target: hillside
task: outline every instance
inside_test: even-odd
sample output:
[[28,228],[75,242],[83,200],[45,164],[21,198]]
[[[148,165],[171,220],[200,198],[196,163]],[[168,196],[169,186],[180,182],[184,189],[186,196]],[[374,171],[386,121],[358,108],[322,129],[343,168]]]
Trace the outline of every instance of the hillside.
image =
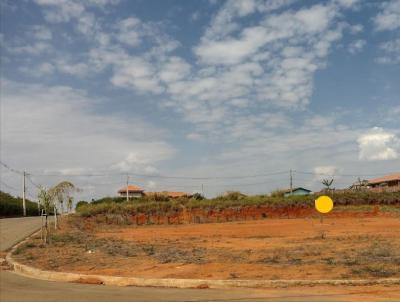
[[[15,197],[7,193],[0,191],[0,217],[15,217],[22,216],[23,214],[22,202],[22,198],[18,197]],[[27,216],[34,216],[38,215],[38,212],[37,203],[35,203],[26,199],[26,206]]]

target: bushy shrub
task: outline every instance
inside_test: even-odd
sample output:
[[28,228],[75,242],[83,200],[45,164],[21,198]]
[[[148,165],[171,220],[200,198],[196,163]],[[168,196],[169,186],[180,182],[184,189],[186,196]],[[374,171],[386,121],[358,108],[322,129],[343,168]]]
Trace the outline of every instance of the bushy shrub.
[[271,192],[271,197],[283,197],[286,191],[281,189],[277,189]]
[[91,204],[95,204],[110,203],[119,203],[127,201],[125,197],[105,197],[100,199],[94,200],[92,200]]
[[192,199],[199,200],[203,200],[206,198],[200,193],[196,193],[192,195]]
[[89,204],[87,201],[82,201],[84,200],[80,201],[76,204],[76,205],[75,209],[77,209],[82,206]]

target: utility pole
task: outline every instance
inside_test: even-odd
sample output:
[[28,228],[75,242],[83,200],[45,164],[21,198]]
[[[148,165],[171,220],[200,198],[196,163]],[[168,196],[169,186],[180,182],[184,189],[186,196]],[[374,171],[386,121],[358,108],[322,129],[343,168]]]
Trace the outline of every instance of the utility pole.
[[293,193],[293,182],[292,169],[290,169],[290,193],[291,197]]
[[127,174],[126,189],[126,201],[129,201],[128,187],[129,183],[129,174]]
[[22,194],[23,204],[23,216],[26,216],[26,203],[25,198],[26,190],[26,186],[25,181],[26,173],[24,170],[23,175],[23,190]]

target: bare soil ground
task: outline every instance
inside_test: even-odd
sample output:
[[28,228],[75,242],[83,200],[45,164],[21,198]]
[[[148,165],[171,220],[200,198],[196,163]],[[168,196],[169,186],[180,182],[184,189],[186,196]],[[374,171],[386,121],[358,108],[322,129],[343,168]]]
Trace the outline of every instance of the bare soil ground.
[[181,225],[127,226],[90,225],[79,217],[63,222],[61,230],[51,236],[51,244],[45,247],[41,244],[40,237],[36,237],[16,251],[15,258],[24,263],[47,270],[63,271],[124,276],[170,278],[244,279],[348,279],[400,277],[400,217],[380,214],[375,217],[345,217],[325,218],[322,224],[316,218],[270,219],[252,221]]

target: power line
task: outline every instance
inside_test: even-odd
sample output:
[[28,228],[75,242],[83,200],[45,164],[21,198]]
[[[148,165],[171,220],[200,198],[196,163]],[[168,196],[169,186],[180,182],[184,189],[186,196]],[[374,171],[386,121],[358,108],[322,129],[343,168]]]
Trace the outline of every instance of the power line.
[[1,184],[10,189],[17,191],[20,191],[14,187],[10,185],[9,185],[3,181],[1,180],[0,179]]
[[[106,172],[102,173],[35,173],[28,173],[29,176],[58,177],[99,177],[124,176],[145,178],[168,179],[200,180],[236,179],[254,178],[272,176],[284,174],[288,174],[288,171],[278,171],[276,172],[263,173],[257,174],[247,175],[225,176],[206,176],[202,177],[190,176],[178,176],[170,175],[154,174],[120,173],[111,173]],[[333,174],[304,171],[292,170],[293,173],[298,174],[321,176],[334,177],[334,176],[341,177],[352,177],[369,176],[373,176],[384,175],[389,173],[361,174]],[[23,175],[23,172],[13,168],[3,162],[0,161],[1,165],[11,171],[20,175]],[[28,179],[35,187],[40,188],[30,177]],[[225,184],[219,184],[222,186]]]
[[4,162],[0,161],[0,164],[4,167],[8,169],[10,171],[17,174],[22,175],[23,175],[23,172],[17,170],[13,168],[12,168],[6,164]]
[[30,183],[36,187],[37,189],[41,189],[41,186],[36,184],[35,182],[32,182],[34,181],[30,178],[30,174],[27,174],[26,177],[30,182]]
[[[233,179],[239,179],[254,178],[272,176],[289,173],[289,171],[279,171],[275,172],[247,175],[225,176],[205,176],[201,177],[191,176],[180,176],[157,174],[159,175],[153,174],[123,173],[93,173],[89,174],[85,173],[57,173],[59,174],[51,173],[29,173],[34,176],[65,177],[95,177],[118,176],[125,176],[146,178],[171,179],[201,180]],[[391,174],[390,172],[369,174],[365,174],[361,173],[357,174],[333,174],[312,172],[304,171],[292,170],[293,173],[300,174],[313,175],[333,177],[333,176],[348,177],[373,176],[378,176],[387,174]]]
[[332,173],[334,174],[322,173],[310,172],[293,170],[293,172],[300,174],[315,175],[333,177],[337,176],[344,177],[351,177],[370,176],[377,176],[384,175],[393,174],[396,172],[390,172],[370,174],[365,174],[361,173],[357,174],[340,174]]
[[181,176],[157,175],[146,174],[126,173],[110,173],[88,174],[81,174],[77,173],[65,174],[67,173],[59,174],[34,174],[30,173],[30,175],[37,176],[55,176],[60,177],[64,176],[77,177],[90,177],[113,176],[127,176],[147,178],[173,179],[207,180],[224,179],[238,179],[253,178],[283,174],[287,173],[287,171],[280,171],[278,172],[267,173],[261,174],[248,175],[240,176],[209,176],[203,177],[185,176]]

